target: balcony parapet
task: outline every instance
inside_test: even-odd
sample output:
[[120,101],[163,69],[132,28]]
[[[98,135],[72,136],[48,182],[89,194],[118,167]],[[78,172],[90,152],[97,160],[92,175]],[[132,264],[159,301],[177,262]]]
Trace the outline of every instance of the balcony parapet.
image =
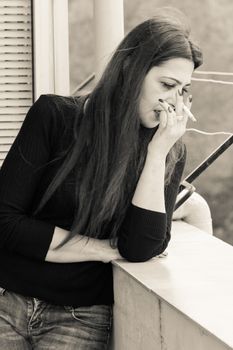
[[115,296],[113,333],[111,349],[118,350],[197,350],[220,350],[233,349],[233,247],[226,243],[184,222],[173,222],[172,229],[172,238],[168,248],[168,256],[164,258],[154,258],[144,263],[132,263],[122,260],[114,261],[114,292]]

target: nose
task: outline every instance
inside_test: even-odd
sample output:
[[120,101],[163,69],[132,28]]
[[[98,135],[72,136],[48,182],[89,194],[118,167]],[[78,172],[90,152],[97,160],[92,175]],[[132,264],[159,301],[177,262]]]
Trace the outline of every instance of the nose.
[[170,94],[166,100],[169,105],[175,110],[176,102],[176,96],[177,90],[174,89]]

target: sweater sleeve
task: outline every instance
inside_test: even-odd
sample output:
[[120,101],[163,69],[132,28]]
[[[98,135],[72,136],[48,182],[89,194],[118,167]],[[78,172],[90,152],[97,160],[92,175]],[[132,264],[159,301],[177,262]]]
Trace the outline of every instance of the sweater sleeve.
[[131,203],[126,213],[126,215],[119,231],[118,246],[119,251],[122,256],[129,261],[134,262],[144,262],[161,253],[166,249],[170,239],[171,221],[180,182],[184,167],[186,156],[186,149],[184,156],[176,165],[172,175],[170,183],[165,190],[165,199],[166,213],[157,212],[138,207]]
[[38,220],[29,215],[34,195],[44,170],[46,162],[49,162],[54,140],[58,137],[57,133],[59,129],[58,117],[54,110],[50,95],[43,95],[32,105],[27,114],[20,130],[4,161],[0,171],[0,248],[9,250],[10,252],[19,254],[36,259],[44,260],[51,242],[55,226],[47,222]]

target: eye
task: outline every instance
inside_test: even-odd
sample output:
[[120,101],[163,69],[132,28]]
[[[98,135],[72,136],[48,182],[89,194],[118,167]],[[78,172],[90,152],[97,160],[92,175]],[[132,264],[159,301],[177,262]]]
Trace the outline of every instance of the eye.
[[169,90],[170,89],[175,88],[176,85],[174,84],[164,83],[166,82],[161,82],[162,86],[165,88]]

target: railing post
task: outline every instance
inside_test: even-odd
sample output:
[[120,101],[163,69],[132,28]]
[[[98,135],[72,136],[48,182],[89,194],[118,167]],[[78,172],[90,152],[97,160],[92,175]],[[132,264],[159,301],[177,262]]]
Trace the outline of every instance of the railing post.
[[95,64],[96,80],[97,82],[102,73],[109,59],[117,46],[124,36],[124,15],[123,0],[94,0],[94,24],[95,46]]

